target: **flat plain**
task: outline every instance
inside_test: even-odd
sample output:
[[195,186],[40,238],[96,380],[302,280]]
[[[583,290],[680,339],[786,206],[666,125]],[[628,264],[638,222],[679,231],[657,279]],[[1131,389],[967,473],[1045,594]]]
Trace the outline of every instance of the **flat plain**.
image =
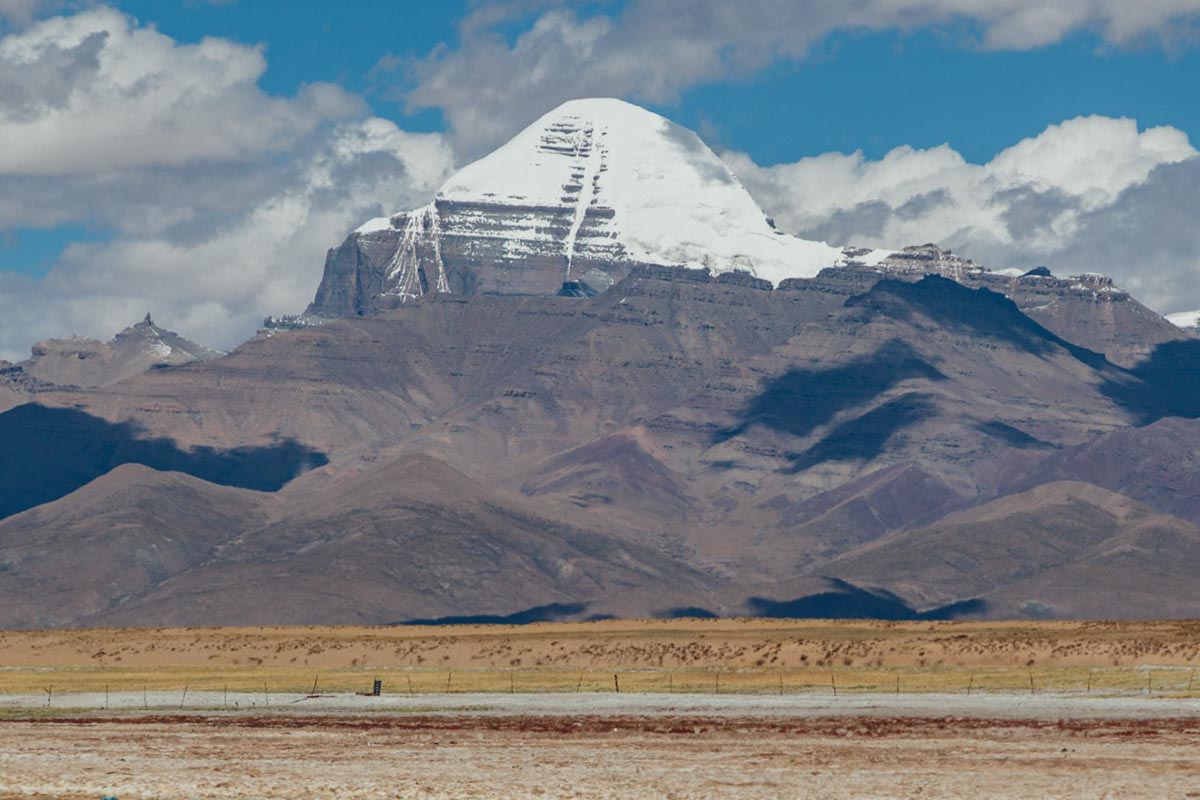
[[0,632],[0,694],[121,690],[173,691],[182,689],[310,693],[363,691],[380,678],[387,693],[522,691],[755,692],[852,691],[1030,691],[1059,691],[1200,693],[1192,668],[1200,668],[1200,622],[889,622],[735,619],[723,620],[606,621],[562,624],[372,627],[310,627],[107,629]]
[[[516,626],[99,630],[0,633],[0,798],[582,797],[1200,797],[1200,685],[1194,680],[1200,624],[1191,622],[911,623],[756,620],[676,620]],[[384,683],[381,698],[362,696],[377,678]]]

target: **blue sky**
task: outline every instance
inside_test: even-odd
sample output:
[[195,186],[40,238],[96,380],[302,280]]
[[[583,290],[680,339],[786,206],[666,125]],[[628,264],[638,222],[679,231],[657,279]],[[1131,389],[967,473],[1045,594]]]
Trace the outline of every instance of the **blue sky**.
[[[1112,273],[1163,311],[1200,300],[1200,255],[1190,239],[1162,244],[1155,214],[1129,213],[1135,194],[1185,208],[1195,143],[1200,142],[1200,0],[1164,0],[1149,7],[1120,0],[1018,0],[983,5],[973,0],[871,0],[839,5],[808,0],[563,2],[549,0],[294,2],[285,5],[249,0],[0,0],[0,31],[8,42],[41,42],[37,60],[0,70],[0,142],[20,142],[22,153],[0,164],[0,301],[28,307],[84,285],[94,318],[81,311],[44,322],[101,331],[143,304],[171,311],[197,332],[242,330],[265,309],[287,313],[307,292],[324,253],[362,214],[390,212],[428,196],[453,168],[484,153],[562,100],[605,93],[638,102],[696,130],[728,161],[759,202],[793,234],[878,245],[937,239],[997,266],[1054,260],[1066,269],[1084,269],[1100,254],[1119,251],[1153,266]],[[217,252],[229,260],[255,219],[299,196],[306,198],[291,231],[282,223],[269,257],[271,282],[282,265],[303,262],[286,289],[276,284],[249,302],[202,286],[193,266]],[[147,70],[143,80],[112,90],[107,55]],[[27,323],[0,324],[0,353],[17,352],[34,334]],[[1080,233],[1134,218],[1144,220],[1109,243]],[[137,291],[123,292],[134,259],[158,259],[158,271],[138,265]],[[322,184],[333,161],[342,184],[335,190]],[[215,61],[199,44],[223,39]],[[935,210],[913,217],[914,199]],[[1119,118],[1136,118],[1137,130],[1115,124]],[[266,71],[255,71],[260,46]]]
[[[259,85],[271,93],[291,95],[303,84],[321,80],[337,83],[356,93],[371,94],[373,68],[386,55],[419,58],[441,43],[452,43],[456,36],[456,24],[469,10],[466,3],[449,0],[428,2],[369,0],[341,3],[301,0],[284,5],[260,0],[239,0],[223,3],[196,2],[188,0],[123,0],[114,4],[144,22],[152,23],[165,33],[180,41],[195,41],[205,36],[218,36],[250,44],[264,44],[270,68]],[[406,115],[402,104],[378,91],[370,97],[377,113],[404,119],[406,129],[435,130],[443,125],[439,113],[429,112]]]
[[761,163],[778,163],[833,150],[847,152],[861,149],[873,159],[900,145],[927,147],[948,143],[974,163],[982,163],[1020,139],[1037,135],[1050,124],[1086,114],[1135,117],[1142,126],[1173,125],[1200,142],[1200,104],[1193,99],[1200,88],[1200,56],[1193,50],[1171,56],[1159,49],[1115,49],[1102,47],[1091,34],[1079,34],[1058,45],[1026,52],[991,52],[947,46],[935,34],[888,34],[842,37],[814,58],[773,67],[752,79],[701,87],[687,93],[679,107],[662,109],[693,128],[709,120],[725,145],[746,151]]
[[[1092,32],[1080,31],[1053,45],[1021,51],[992,51],[962,44],[958,37],[937,31],[898,32],[837,34],[820,43],[808,57],[776,64],[753,75],[713,81],[682,92],[679,98],[647,105],[727,146],[747,152],[761,163],[778,163],[832,150],[855,151],[877,158],[899,144],[926,147],[948,142],[972,161],[981,162],[1020,139],[1040,133],[1047,125],[1085,114],[1135,117],[1142,126],[1173,125],[1200,142],[1200,49],[1180,45],[1168,49],[1145,42],[1114,48]],[[470,11],[468,3],[367,0],[341,4],[296,0],[282,13],[276,4],[243,0],[216,4],[189,0],[122,0],[116,6],[183,42],[213,35],[265,46],[269,68],[259,85],[273,94],[291,95],[304,83],[330,80],[366,97],[375,111],[411,130],[440,130],[446,124],[436,109],[409,111],[397,94],[403,75],[379,74],[375,66],[388,55],[417,60],[439,46],[455,47],[458,25]],[[519,15],[504,30],[511,41],[533,15]],[[602,5],[611,14],[615,4]]]

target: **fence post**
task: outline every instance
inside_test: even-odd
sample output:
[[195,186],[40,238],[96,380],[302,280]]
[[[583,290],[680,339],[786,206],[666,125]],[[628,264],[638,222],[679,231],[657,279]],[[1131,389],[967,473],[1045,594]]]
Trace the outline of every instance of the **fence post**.
[[831,686],[833,691],[833,695],[835,698],[837,697],[836,674],[832,672],[830,674],[831,682]]
[[614,681],[614,688],[615,692],[619,693],[620,691],[618,675],[614,673],[613,677]]

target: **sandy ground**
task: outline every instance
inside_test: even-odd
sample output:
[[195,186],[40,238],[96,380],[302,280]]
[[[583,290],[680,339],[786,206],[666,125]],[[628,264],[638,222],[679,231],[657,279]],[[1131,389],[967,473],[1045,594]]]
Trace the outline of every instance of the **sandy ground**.
[[[311,711],[165,715],[161,713],[87,712],[71,718],[0,721],[0,797],[9,798],[446,798],[695,798],[856,797],[1133,798],[1200,797],[1200,717],[1154,717],[1173,710],[1168,703],[1139,699],[1027,698],[1001,718],[985,716],[1003,707],[994,696],[973,707],[956,706],[964,697],[856,698],[857,716],[827,716],[830,709],[811,704],[774,707],[758,698],[624,698],[622,707],[610,697],[573,698],[517,709],[518,698],[473,698],[488,709],[453,712],[444,707],[419,714]],[[1064,703],[1073,704],[1074,720],[1058,719]]]

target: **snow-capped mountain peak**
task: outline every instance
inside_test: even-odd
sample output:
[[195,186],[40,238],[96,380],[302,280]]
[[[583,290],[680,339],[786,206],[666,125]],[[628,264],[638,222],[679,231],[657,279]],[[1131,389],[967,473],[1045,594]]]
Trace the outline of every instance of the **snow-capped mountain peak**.
[[[716,273],[741,268],[773,282],[792,276],[809,276],[839,260],[842,251],[823,243],[809,242],[777,232],[728,167],[691,131],[641,107],[617,99],[605,98],[570,101],[547,113],[493,153],[463,168],[440,189],[439,200],[537,207],[567,207],[572,210],[571,225],[562,243],[568,266],[587,237],[615,239],[635,261],[707,267]],[[612,212],[605,225],[588,230],[583,226],[589,212]]]
[[[636,265],[700,267],[714,274],[742,270],[775,284],[786,278],[815,276],[822,268],[848,262],[850,256],[840,248],[779,233],[723,161],[691,131],[645,109],[617,99],[603,98],[568,101],[540,118],[492,153],[464,167],[444,184],[433,203],[415,210],[365,222],[330,257],[312,312],[335,315],[396,306],[408,298],[433,292],[523,294],[554,294],[569,280],[601,291]],[[855,251],[854,260],[873,265],[888,254],[884,251]]]

